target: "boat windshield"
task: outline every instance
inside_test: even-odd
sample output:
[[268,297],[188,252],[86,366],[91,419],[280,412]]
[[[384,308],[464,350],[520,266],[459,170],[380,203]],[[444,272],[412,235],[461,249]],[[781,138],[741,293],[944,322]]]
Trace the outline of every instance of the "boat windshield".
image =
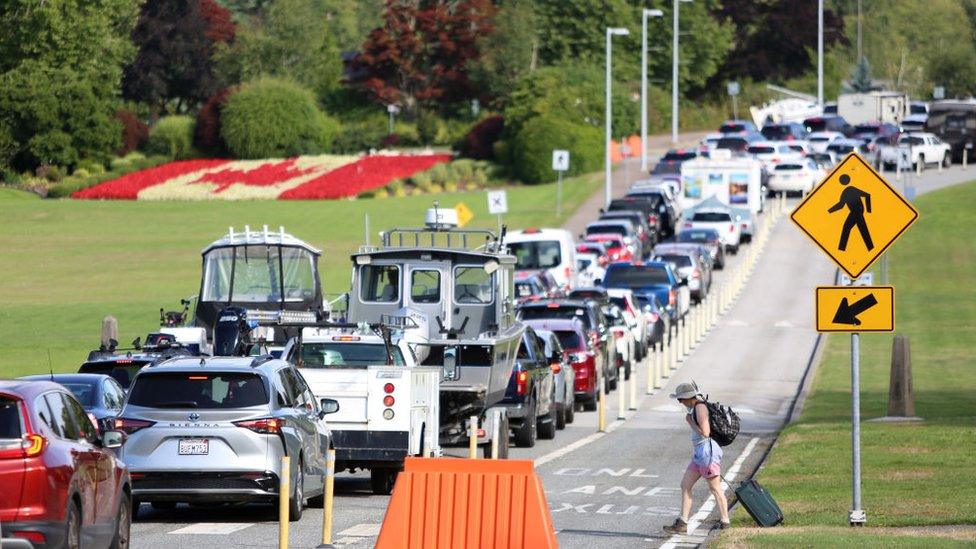
[[302,248],[258,245],[215,248],[205,255],[203,284],[201,302],[299,302],[314,299],[316,284],[315,261],[313,253]]

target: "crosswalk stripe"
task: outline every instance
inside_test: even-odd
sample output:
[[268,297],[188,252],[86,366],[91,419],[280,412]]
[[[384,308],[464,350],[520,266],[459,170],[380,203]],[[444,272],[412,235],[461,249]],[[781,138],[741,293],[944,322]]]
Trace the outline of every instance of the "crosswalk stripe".
[[254,523],[197,523],[169,532],[169,534],[187,535],[227,535],[254,525]]

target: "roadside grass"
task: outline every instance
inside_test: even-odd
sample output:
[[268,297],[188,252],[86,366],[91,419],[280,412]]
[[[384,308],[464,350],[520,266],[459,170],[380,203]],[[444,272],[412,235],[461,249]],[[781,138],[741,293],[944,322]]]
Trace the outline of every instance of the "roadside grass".
[[0,187],[0,203],[26,200],[30,200],[41,199],[37,194],[24,190],[7,187]]
[[723,534],[715,547],[724,548],[750,547],[755,548],[880,546],[887,548],[955,548],[972,547],[976,539],[972,531],[966,532],[941,531],[936,533],[917,529],[887,528],[873,528],[853,529],[849,527],[826,527],[822,528],[802,527],[780,527],[773,529],[755,531],[749,529],[730,530]]
[[[916,410],[924,423],[862,423],[862,503],[869,522],[857,542],[873,546],[924,546],[919,538],[904,540],[871,527],[976,524],[976,497],[973,493],[973,472],[976,468],[976,372],[972,360],[972,347],[976,340],[976,250],[972,237],[976,227],[976,183],[968,183],[921,196],[915,203],[922,215],[914,228],[889,252],[889,277],[896,290],[896,329],[910,338]],[[850,423],[850,337],[837,334],[830,336],[799,422],[787,427],[758,477],[780,504],[788,526],[816,526],[801,537],[777,537],[774,530],[743,529],[734,533],[735,545],[770,546],[786,541],[803,545],[834,545],[856,540],[828,527],[846,526],[851,492]],[[861,334],[861,407],[862,421],[886,415],[892,334]],[[737,528],[754,525],[744,510],[738,507],[733,520]],[[721,547],[734,536],[725,532],[718,540]]]
[[[101,318],[110,314],[117,318],[122,345],[158,327],[159,308],[176,309],[180,299],[198,293],[202,248],[226,233],[230,225],[240,232],[246,224],[256,231],[266,224],[275,231],[280,226],[323,250],[320,266],[324,293],[336,295],[347,291],[350,278],[350,255],[364,242],[364,214],[369,213],[372,244],[378,242],[377,232],[395,227],[421,226],[424,212],[436,199],[443,208],[463,202],[476,214],[470,226],[496,228],[496,217],[487,213],[486,191],[379,199],[323,201],[159,202],[54,200],[21,200],[21,193],[0,189],[0,344],[0,378],[47,371],[49,349],[55,371],[73,371],[98,344]],[[564,213],[558,220],[555,215],[555,185],[507,187],[509,212],[503,219],[509,227],[560,226],[602,184],[602,174],[589,174],[564,181]]]

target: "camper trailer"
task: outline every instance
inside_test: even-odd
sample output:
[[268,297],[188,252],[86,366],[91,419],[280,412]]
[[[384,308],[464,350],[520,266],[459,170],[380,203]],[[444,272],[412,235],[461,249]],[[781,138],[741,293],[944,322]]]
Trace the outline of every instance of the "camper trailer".
[[683,191],[679,198],[684,208],[692,208],[700,202],[713,196],[728,206],[747,207],[754,213],[762,212],[765,196],[763,166],[762,161],[749,157],[733,157],[726,151],[715,151],[711,158],[691,160],[683,163],[681,169]]

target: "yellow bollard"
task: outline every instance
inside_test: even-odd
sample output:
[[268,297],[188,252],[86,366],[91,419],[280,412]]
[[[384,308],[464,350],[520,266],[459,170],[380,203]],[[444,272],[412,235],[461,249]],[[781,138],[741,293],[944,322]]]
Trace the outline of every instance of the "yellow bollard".
[[654,388],[657,389],[661,388],[663,384],[663,378],[668,375],[665,369],[666,360],[665,357],[666,350],[663,341],[663,342],[655,347],[655,375]]
[[636,395],[637,378],[638,364],[632,361],[631,368],[631,377],[629,381],[630,397],[628,410],[637,410]]
[[323,512],[322,545],[331,545],[332,541],[333,519],[334,486],[335,464],[335,449],[329,449],[327,453],[327,464],[324,482],[324,501]]
[[625,371],[623,367],[617,367],[618,383],[618,414],[617,419],[621,420],[625,419],[626,402],[625,401],[627,392],[626,389],[627,381],[625,378]]
[[473,415],[469,419],[469,459],[477,459],[478,427],[478,417]]
[[500,437],[508,434],[502,435],[500,431],[500,425],[501,411],[496,409],[493,413],[493,419],[491,447],[491,459],[495,460],[499,459],[499,451]]
[[287,549],[289,542],[289,531],[290,517],[289,513],[290,485],[290,458],[284,455],[281,459],[281,468],[279,488],[279,541],[278,545],[279,549]]
[[964,148],[962,156],[962,170],[966,170],[968,166],[968,151]]
[[598,430],[605,433],[606,429],[605,390],[605,377],[601,376],[600,375],[598,391]]

